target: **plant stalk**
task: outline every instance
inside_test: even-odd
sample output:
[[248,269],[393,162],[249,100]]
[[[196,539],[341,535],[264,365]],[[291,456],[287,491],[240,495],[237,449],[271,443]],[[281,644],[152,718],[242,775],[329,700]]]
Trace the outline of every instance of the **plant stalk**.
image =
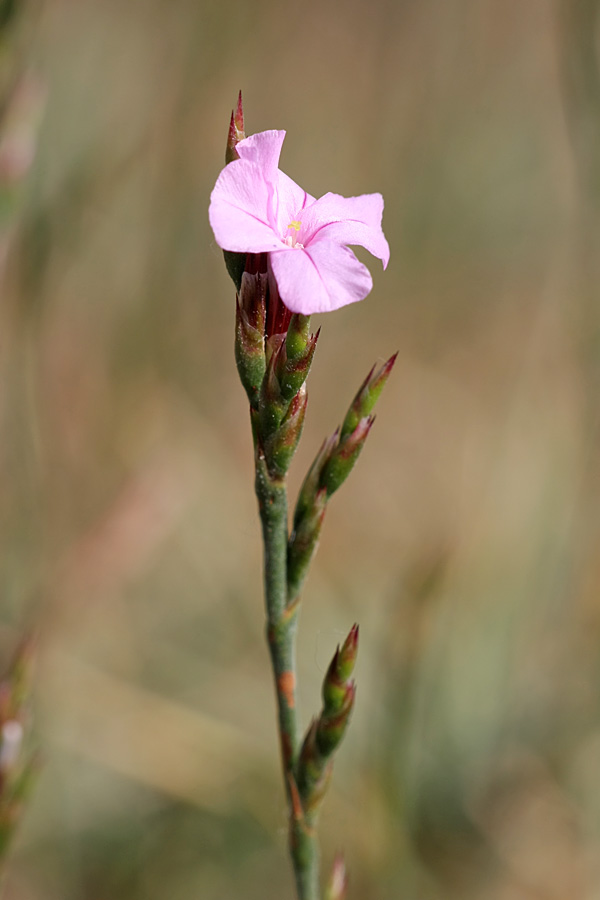
[[298,900],[320,900],[319,877],[319,858],[317,840],[312,824],[306,821],[297,788],[295,771],[299,747],[296,699],[296,675],[295,642],[297,626],[298,604],[288,604],[287,581],[288,511],[286,479],[270,476],[260,446],[255,447],[255,486],[262,528],[264,552],[264,582],[267,625],[266,631],[275,683],[282,764],[289,812],[289,832],[290,850],[295,876]]

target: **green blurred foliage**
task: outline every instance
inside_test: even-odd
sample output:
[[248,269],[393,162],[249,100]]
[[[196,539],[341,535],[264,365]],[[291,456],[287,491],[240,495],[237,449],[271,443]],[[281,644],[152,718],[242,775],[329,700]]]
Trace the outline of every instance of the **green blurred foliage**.
[[400,350],[367,449],[346,487],[332,501],[305,594],[299,649],[302,710],[306,724],[319,707],[319,686],[332,652],[356,619],[362,625],[356,710],[321,818],[325,862],[344,846],[350,872],[350,897],[374,900],[587,900],[600,891],[600,601],[598,426],[598,195],[594,188],[600,162],[597,3],[507,0],[240,2],[48,0],[32,7],[27,40],[19,43],[18,65],[44,86],[45,106],[34,163],[0,236],[2,272],[0,315],[0,573],[3,646],[32,621],[42,635],[36,708],[44,769],[14,846],[6,897],[31,900],[278,899],[291,896],[271,682],[263,631],[259,531],[255,507],[248,414],[233,360],[234,296],[206,217],[210,191],[222,164],[230,111],[242,87],[248,131],[287,129],[281,167],[312,194],[382,191],[392,259],[386,274],[373,262],[374,292],[365,302],[323,318],[304,434],[290,480],[295,490],[324,436],[332,432],[372,363]]

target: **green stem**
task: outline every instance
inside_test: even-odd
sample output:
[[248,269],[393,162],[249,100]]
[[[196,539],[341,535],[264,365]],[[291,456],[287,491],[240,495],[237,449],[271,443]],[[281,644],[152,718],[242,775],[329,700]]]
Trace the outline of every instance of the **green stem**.
[[290,830],[290,844],[298,896],[299,900],[320,900],[319,875],[319,850],[315,829],[311,824],[295,819],[292,814]]
[[320,900],[318,868],[318,847],[313,829],[305,820],[296,784],[295,769],[299,747],[296,690],[295,640],[297,627],[298,604],[288,604],[287,579],[288,511],[285,479],[270,476],[262,452],[257,448],[255,455],[256,477],[255,486],[262,528],[264,549],[264,578],[268,641],[275,683],[282,762],[290,819],[290,849],[296,882],[298,900]]

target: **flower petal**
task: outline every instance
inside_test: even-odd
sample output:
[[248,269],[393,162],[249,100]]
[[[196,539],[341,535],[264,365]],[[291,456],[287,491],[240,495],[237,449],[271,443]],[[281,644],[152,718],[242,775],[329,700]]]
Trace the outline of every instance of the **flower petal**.
[[284,239],[291,221],[296,219],[301,211],[311,204],[315,202],[315,198],[310,195],[283,172],[278,171],[277,176],[275,205],[276,204],[277,231]]
[[381,227],[383,208],[383,197],[378,193],[346,198],[338,194],[328,193],[317,200],[302,213],[302,242],[307,246],[319,242],[333,242],[340,244],[360,245],[382,260],[385,269],[389,260],[389,246]]
[[251,135],[237,143],[236,148],[240,159],[255,163],[261,170],[266,181],[273,183],[275,182],[282,146],[286,133],[285,131],[270,130]]
[[209,220],[217,242],[221,248],[229,251],[258,253],[282,248],[282,241],[275,233],[271,224],[273,220],[273,186],[267,182],[261,169],[257,164],[244,159],[240,159],[229,164],[220,173],[212,193],[209,210]]
[[350,303],[364,299],[372,288],[372,280],[368,270],[346,246],[328,242],[316,242],[307,250],[285,249],[270,254],[270,263],[277,282],[281,298],[290,311],[306,315],[333,310]]

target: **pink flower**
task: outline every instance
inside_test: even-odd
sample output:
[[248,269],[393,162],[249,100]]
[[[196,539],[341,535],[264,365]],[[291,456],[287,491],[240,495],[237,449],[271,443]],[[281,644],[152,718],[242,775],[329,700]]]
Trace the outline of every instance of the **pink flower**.
[[241,140],[235,147],[240,158],[227,165],[219,175],[211,196],[209,219],[217,242],[222,249],[240,253],[268,253],[270,268],[276,280],[280,296],[289,310],[306,315],[333,310],[366,297],[372,287],[371,275],[347,245],[361,245],[382,261],[385,269],[389,259],[389,247],[382,230],[383,197],[377,193],[348,198],[329,192],[317,200],[297,185],[277,167],[285,131],[265,131]]

